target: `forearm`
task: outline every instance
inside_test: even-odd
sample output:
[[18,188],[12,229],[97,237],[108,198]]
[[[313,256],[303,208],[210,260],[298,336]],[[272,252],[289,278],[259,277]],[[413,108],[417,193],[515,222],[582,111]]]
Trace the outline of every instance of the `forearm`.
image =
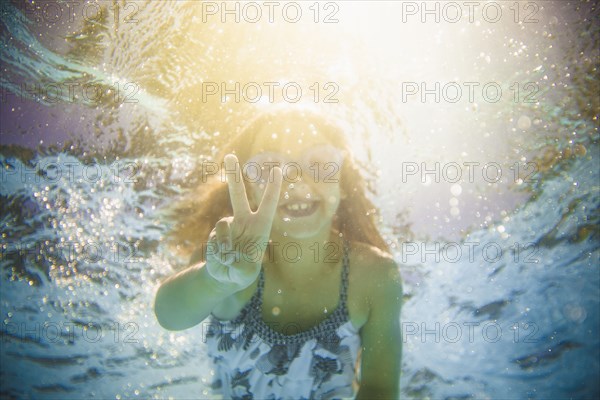
[[159,288],[156,295],[154,308],[156,316],[160,325],[167,329],[174,330],[182,330],[195,326],[207,317],[216,305],[236,292],[238,288],[234,285],[226,285],[212,278],[203,264],[196,264],[167,279]]

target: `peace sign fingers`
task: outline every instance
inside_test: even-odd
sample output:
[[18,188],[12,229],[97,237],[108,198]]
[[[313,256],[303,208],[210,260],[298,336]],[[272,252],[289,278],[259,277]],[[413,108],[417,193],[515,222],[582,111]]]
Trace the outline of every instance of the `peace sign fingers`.
[[227,154],[224,159],[226,171],[227,180],[231,202],[233,210],[234,216],[246,215],[251,213],[251,211],[248,200],[238,160],[236,156],[232,154]]
[[221,257],[207,257],[207,264],[209,272],[214,278],[222,282],[233,283],[241,287],[247,287],[251,282],[255,281],[262,266],[263,252],[257,260],[244,258],[249,244],[260,244],[268,242],[279,198],[283,178],[281,169],[277,166],[271,170],[268,183],[257,211],[253,212],[250,207],[239,163],[237,157],[232,154],[227,154],[224,159],[229,192],[234,216],[220,219],[214,230],[214,237],[219,246],[217,252]]

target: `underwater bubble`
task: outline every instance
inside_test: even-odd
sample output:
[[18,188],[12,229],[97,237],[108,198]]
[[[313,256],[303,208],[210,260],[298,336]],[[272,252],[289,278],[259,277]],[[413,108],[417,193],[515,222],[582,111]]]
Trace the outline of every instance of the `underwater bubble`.
[[574,151],[576,155],[581,156],[585,156],[587,152],[587,150],[585,146],[581,144],[576,144],[574,147]]
[[573,321],[578,322],[582,322],[587,317],[587,313],[586,312],[583,308],[576,304],[569,304],[564,307],[563,312],[567,318],[568,318]]
[[305,199],[310,199],[311,198],[311,194],[309,193],[308,194],[307,193],[305,197],[307,198]]
[[290,183],[288,186],[288,188],[291,189],[289,190],[294,189],[294,187],[295,187],[293,183]]
[[518,119],[517,124],[518,128],[524,130],[529,129],[531,126],[532,125],[531,120],[530,118],[524,115]]
[[450,189],[451,192],[453,196],[460,196],[461,192],[462,194],[462,189],[461,185],[457,184],[453,184]]

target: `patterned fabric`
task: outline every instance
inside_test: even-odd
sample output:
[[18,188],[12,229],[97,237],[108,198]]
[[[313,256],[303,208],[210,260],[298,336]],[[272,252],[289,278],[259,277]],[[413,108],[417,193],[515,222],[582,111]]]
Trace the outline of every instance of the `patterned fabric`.
[[215,365],[215,378],[212,386],[215,392],[220,393],[227,399],[343,399],[355,397],[353,384],[355,377],[355,367],[360,347],[360,336],[350,321],[347,308],[347,294],[349,261],[347,245],[345,245],[339,303],[336,309],[323,321],[309,330],[293,334],[285,334],[274,330],[265,323],[261,314],[264,277],[261,269],[257,290],[235,319],[223,321],[211,314],[209,327],[206,337],[208,352]]

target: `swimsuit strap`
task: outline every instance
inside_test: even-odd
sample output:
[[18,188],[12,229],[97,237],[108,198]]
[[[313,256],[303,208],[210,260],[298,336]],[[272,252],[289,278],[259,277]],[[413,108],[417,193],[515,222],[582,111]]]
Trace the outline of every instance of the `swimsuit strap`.
[[344,251],[343,257],[342,276],[342,280],[340,290],[340,302],[339,306],[345,308],[347,301],[347,290],[349,283],[348,284],[349,266],[349,246],[348,242],[345,238],[343,241],[343,253]]
[[260,301],[261,304],[262,302],[262,296],[264,285],[264,268],[261,264],[260,274],[259,272],[259,278],[257,286],[257,289],[255,293]]

